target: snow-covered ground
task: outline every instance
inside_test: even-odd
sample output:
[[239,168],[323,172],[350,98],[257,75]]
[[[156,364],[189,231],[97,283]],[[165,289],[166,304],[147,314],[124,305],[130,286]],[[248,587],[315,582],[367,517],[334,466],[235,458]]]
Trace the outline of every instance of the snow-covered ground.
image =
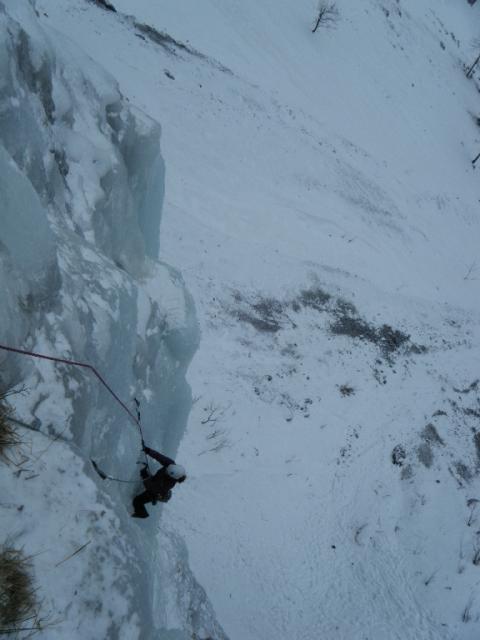
[[[213,633],[195,619],[204,611],[195,598],[182,607],[181,597],[208,597],[219,621],[230,640],[265,640],[294,638],[474,640],[480,632],[480,543],[476,500],[480,500],[480,334],[479,179],[470,161],[480,150],[476,81],[466,80],[462,65],[474,59],[480,8],[449,0],[338,0],[340,18],[334,29],[310,33],[315,3],[286,0],[212,0],[114,1],[115,13],[86,0],[37,0],[41,27],[67,36],[115,78],[126,101],[161,124],[166,177],[159,257],[180,270],[197,309],[202,339],[187,374],[194,398],[188,428],[176,456],[190,470],[190,477],[162,512],[158,544],[162,568],[174,549],[205,591],[189,579],[174,581],[160,629],[188,628],[203,640]],[[174,456],[180,429],[167,430],[172,413],[162,414],[162,443]],[[171,574],[166,568],[152,574],[166,583],[159,600],[165,601]]]

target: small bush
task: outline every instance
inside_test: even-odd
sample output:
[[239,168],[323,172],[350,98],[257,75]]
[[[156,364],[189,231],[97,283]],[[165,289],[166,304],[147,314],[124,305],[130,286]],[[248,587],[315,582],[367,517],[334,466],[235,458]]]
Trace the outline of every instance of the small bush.
[[7,450],[20,444],[21,440],[16,430],[9,419],[12,413],[10,407],[5,402],[5,395],[0,395],[0,459],[6,462],[10,461],[7,456]]
[[236,310],[235,314],[239,321],[250,323],[257,331],[270,333],[274,333],[278,332],[281,328],[281,326],[277,319],[269,317],[263,318],[257,316],[247,311],[241,310]]
[[381,328],[377,330],[377,333],[381,342],[381,347],[385,355],[389,355],[393,353],[405,343],[409,341],[410,336],[398,330],[394,329],[389,325],[384,324]]
[[404,465],[407,455],[405,449],[402,445],[398,444],[393,449],[391,455],[391,460],[393,464],[401,467]]
[[339,388],[340,393],[343,397],[347,397],[353,395],[354,395],[355,391],[354,387],[353,387],[348,384],[342,384]]
[[[421,434],[421,436],[425,443],[432,445],[432,444],[446,446],[444,441],[439,434],[436,428],[433,424],[429,423],[424,428]],[[480,441],[479,444],[480,447]]]
[[[282,327],[282,322],[285,318],[284,303],[272,297],[265,297],[258,295],[253,302],[247,302],[248,307],[233,310],[233,315],[239,320],[251,324],[257,331],[271,333],[277,333]],[[241,296],[237,291],[234,295],[234,300],[241,300]]]
[[469,483],[472,479],[472,473],[468,467],[462,462],[461,461],[457,461],[454,466],[457,473],[465,482]]
[[425,442],[417,447],[417,456],[419,461],[427,468],[431,468],[433,464],[434,458],[433,450],[429,444]]
[[338,21],[339,17],[339,12],[337,7],[335,3],[331,3],[320,0],[318,6],[315,19],[315,23],[312,29],[312,33],[316,32],[320,26],[325,27],[329,27],[333,25]]
[[296,301],[299,309],[298,303],[305,307],[317,310],[318,311],[323,311],[330,300],[332,296],[317,286],[311,288],[302,290],[299,295]]
[[32,621],[37,618],[36,611],[38,604],[32,576],[32,568],[30,559],[24,555],[22,551],[15,549],[7,543],[0,547],[0,636],[4,631],[13,634],[26,627],[36,628]]
[[375,344],[380,342],[375,326],[369,324],[361,318],[348,315],[340,315],[330,327],[331,331],[334,335],[345,336],[353,338],[358,338]]

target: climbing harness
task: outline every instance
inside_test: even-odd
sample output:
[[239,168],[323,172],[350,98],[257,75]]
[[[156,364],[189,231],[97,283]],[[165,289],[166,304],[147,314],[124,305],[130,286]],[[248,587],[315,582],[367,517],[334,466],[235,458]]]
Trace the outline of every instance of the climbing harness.
[[[127,406],[118,396],[94,367],[89,364],[67,359],[60,358],[34,352],[11,347],[0,344],[0,349],[5,351],[37,358],[77,367],[88,369],[92,372],[128,415],[131,420],[139,429],[143,451],[145,456],[147,466],[148,468],[148,460],[145,451],[145,445],[140,417],[140,404],[136,397],[134,399],[137,411],[137,417],[132,413]],[[92,461],[98,473],[99,471],[94,462]],[[118,480],[124,482],[131,482],[129,481]]]

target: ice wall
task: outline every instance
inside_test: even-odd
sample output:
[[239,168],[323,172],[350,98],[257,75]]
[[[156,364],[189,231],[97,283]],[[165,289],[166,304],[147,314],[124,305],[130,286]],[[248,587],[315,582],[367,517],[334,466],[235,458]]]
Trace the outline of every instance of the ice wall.
[[[145,437],[151,445],[174,457],[191,405],[190,390],[185,380],[186,368],[197,346],[198,332],[193,303],[178,272],[159,261],[159,229],[164,187],[164,164],[160,153],[158,125],[127,104],[114,81],[81,52],[53,30],[47,33],[39,24],[33,2],[0,2],[0,281],[4,298],[0,310],[0,343],[90,363],[102,373],[121,398],[131,403],[135,394],[141,401]],[[17,415],[44,433],[67,440],[90,474],[89,458],[94,457],[109,473],[128,479],[137,478],[140,441],[138,430],[91,374],[65,366],[8,355],[0,352],[0,381],[3,391],[21,383],[28,391],[15,399]],[[123,568],[124,576],[134,566],[124,621],[113,620],[105,637],[120,638],[120,627],[136,618],[137,637],[129,624],[129,638],[192,637],[197,619],[179,614],[173,628],[164,612],[166,599],[183,600],[179,611],[192,610],[185,602],[208,602],[191,576],[188,590],[175,597],[175,589],[184,589],[159,578],[155,572],[162,571],[155,534],[158,523],[144,523],[144,529],[129,518],[133,485],[102,484],[100,498],[113,508],[130,555]],[[83,639],[95,613],[87,606],[79,608],[78,637]],[[117,593],[122,588],[114,573],[97,570],[97,579]],[[188,572],[183,548],[171,542],[169,563],[178,551],[178,564]],[[200,624],[206,633],[217,624],[208,606]],[[108,543],[102,550],[108,566]],[[118,563],[118,555],[111,553],[111,564]]]

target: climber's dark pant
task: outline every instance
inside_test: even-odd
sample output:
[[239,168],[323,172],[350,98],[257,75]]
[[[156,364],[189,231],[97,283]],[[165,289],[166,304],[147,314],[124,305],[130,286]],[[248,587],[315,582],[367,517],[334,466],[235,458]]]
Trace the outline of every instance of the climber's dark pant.
[[154,502],[158,499],[157,495],[147,490],[137,496],[133,500],[133,506],[135,511],[132,517],[145,518],[150,517],[145,507],[145,503],[146,504]]

